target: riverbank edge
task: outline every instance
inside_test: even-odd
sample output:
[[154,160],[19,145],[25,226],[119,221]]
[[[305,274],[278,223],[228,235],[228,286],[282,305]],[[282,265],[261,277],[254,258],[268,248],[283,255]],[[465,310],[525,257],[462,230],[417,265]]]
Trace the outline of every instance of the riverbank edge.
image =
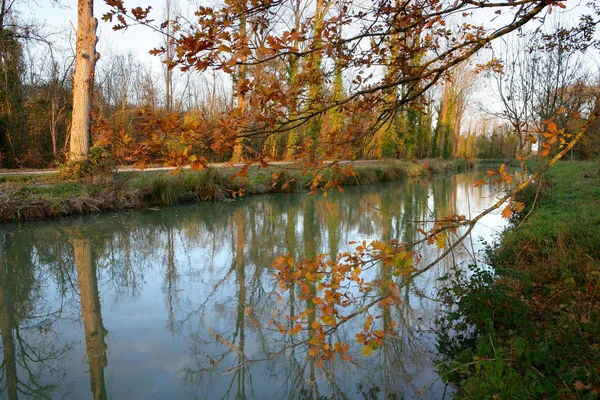
[[450,279],[450,285],[440,291],[448,312],[439,319],[438,334],[441,376],[457,388],[456,399],[551,398],[588,399],[600,398],[600,169],[597,162],[560,162],[539,182],[526,189],[518,200],[527,204],[527,208],[512,218],[511,224],[502,234],[497,244],[488,248],[489,263],[493,270],[471,266],[469,272],[456,272]]
[[[199,201],[219,201],[244,196],[271,193],[310,191],[309,186],[312,176],[298,169],[287,167],[264,167],[250,166],[245,180],[235,175],[240,171],[240,167],[213,168],[198,172],[186,170],[176,174],[169,172],[127,172],[75,180],[63,178],[59,175],[41,176],[28,175],[24,176],[0,177],[0,223],[35,220],[46,220],[78,215],[168,206]],[[352,172],[348,175],[344,165],[338,170],[325,167],[321,173],[320,187],[335,179],[341,186],[370,184],[426,176],[439,173],[458,172],[475,166],[475,162],[460,159],[451,161],[437,160],[424,160],[418,163],[399,160],[377,161],[352,165]]]

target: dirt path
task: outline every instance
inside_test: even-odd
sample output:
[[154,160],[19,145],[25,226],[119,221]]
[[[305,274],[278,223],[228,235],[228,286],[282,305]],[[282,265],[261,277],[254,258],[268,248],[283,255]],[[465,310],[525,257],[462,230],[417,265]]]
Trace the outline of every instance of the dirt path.
[[[58,173],[59,169],[48,169],[44,170],[0,170],[0,177],[5,176],[35,176],[52,175]],[[142,170],[135,167],[126,166],[128,167],[120,167],[116,170],[119,172],[136,172],[171,171],[178,169],[175,167],[148,167]],[[234,167],[242,167],[245,163],[210,163],[209,167],[213,168]],[[341,164],[349,163],[356,164],[366,164],[376,162],[382,163],[382,160],[358,160],[356,161],[340,161]],[[290,166],[294,164],[292,162],[277,161],[273,162],[269,162],[268,166]],[[181,168],[184,169],[190,169],[189,165]],[[332,164],[332,161],[326,161],[325,164]],[[259,164],[250,164],[254,166]]]

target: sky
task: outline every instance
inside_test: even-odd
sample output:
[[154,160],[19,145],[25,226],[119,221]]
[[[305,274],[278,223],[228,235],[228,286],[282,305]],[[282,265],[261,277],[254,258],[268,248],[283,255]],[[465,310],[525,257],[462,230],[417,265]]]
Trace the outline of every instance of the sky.
[[[161,39],[160,35],[147,28],[138,26],[129,28],[124,31],[112,31],[112,24],[102,21],[102,17],[109,9],[103,0],[95,0],[94,5],[94,14],[99,21],[98,33],[99,40],[97,49],[101,55],[112,48],[116,50],[130,50],[139,57],[141,61],[150,62],[159,66],[161,61],[148,53],[151,49],[160,45]],[[49,0],[40,0],[36,3],[32,2],[20,8],[21,15],[27,19],[32,18],[44,23],[46,31],[53,32],[63,29],[70,29],[74,41],[77,22],[77,2],[73,0],[60,0],[62,6],[58,7]],[[165,0],[127,0],[125,5],[129,8],[139,6],[152,6],[153,12],[158,20],[163,14]]]
[[[94,5],[94,14],[99,19],[98,37],[99,35],[98,50],[101,54],[113,49],[121,51],[131,50],[135,54],[144,62],[151,62],[156,65],[161,64],[156,58],[147,53],[153,48],[160,46],[161,40],[160,35],[145,27],[138,26],[129,28],[125,31],[112,31],[112,24],[102,21],[102,17],[109,9],[103,0],[95,0]],[[45,23],[47,31],[66,30],[70,30],[73,37],[77,23],[77,2],[73,0],[39,0],[28,2],[20,7],[20,13],[27,19],[32,18]],[[152,14],[156,20],[161,20],[164,13],[165,0],[125,0],[125,5],[128,9],[139,6],[143,7],[151,6],[153,10]],[[482,22],[480,18],[489,19],[491,24],[499,23],[509,15],[498,16],[489,11],[489,16],[478,15],[478,22]],[[575,6],[580,1],[573,1],[571,9],[566,10],[569,15],[579,15],[581,7]],[[189,6],[195,1],[174,1],[174,2]],[[208,5],[211,1],[201,1],[201,3]],[[60,3],[58,7],[55,2]]]

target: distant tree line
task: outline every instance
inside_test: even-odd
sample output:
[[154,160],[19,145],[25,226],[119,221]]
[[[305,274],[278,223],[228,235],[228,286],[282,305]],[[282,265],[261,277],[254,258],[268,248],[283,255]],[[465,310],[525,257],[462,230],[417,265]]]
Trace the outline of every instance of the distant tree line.
[[[288,120],[298,118],[323,104],[343,98],[350,82],[337,65],[344,62],[333,53],[326,56],[317,51],[302,59],[295,56],[236,66],[231,78],[222,72],[182,73],[173,67],[174,41],[164,40],[161,72],[143,63],[133,53],[105,48],[96,65],[92,112],[91,142],[120,164],[151,163],[185,164],[191,161],[294,160],[304,157],[368,159],[397,158],[412,159],[435,158],[495,158],[510,159],[544,150],[535,142],[541,142],[549,120],[557,114],[586,116],[597,106],[599,89],[598,75],[583,63],[577,49],[564,45],[547,45],[540,35],[525,35],[494,48],[494,56],[504,65],[479,74],[478,68],[464,63],[449,69],[440,84],[390,112],[387,118],[379,120],[382,110],[365,111],[349,116],[341,106],[331,108],[319,118],[277,129],[272,135],[246,134],[236,138],[235,145],[222,146],[220,137],[203,134],[222,123],[222,115],[228,113],[253,114],[252,107],[265,107],[244,91],[242,82],[260,83],[263,98],[277,85],[285,85],[300,94],[287,105]],[[68,159],[73,98],[74,52],[71,35],[49,39],[38,26],[14,23],[17,19],[9,8],[3,11],[0,35],[0,168],[45,167],[63,163]],[[599,126],[595,124],[572,154],[573,158],[597,157],[600,145]],[[276,23],[264,30],[243,28],[257,22],[250,19],[242,21],[240,33],[253,49],[259,49]],[[298,28],[308,12],[301,1],[287,3],[287,11]],[[424,38],[406,34],[389,37],[384,45],[393,50],[401,42],[419,43]],[[578,122],[569,118],[555,119],[556,127],[566,134],[576,130]],[[385,92],[391,102],[416,89],[401,85]],[[323,4],[317,4],[313,15],[315,35],[319,35],[320,12],[336,13]],[[408,62],[417,70],[429,55],[424,52],[413,52]],[[389,51],[386,73],[390,79],[400,73],[394,69],[394,51]],[[490,102],[482,106],[474,100],[474,93],[490,92]],[[165,10],[168,21],[177,12],[168,0]],[[247,125],[264,126],[259,115],[245,121]],[[362,136],[349,133],[361,129],[375,129],[372,135]],[[266,55],[249,50],[247,57],[254,60],[264,59]],[[556,154],[562,141],[556,140],[548,151]],[[324,73],[326,64],[332,66],[330,74]]]

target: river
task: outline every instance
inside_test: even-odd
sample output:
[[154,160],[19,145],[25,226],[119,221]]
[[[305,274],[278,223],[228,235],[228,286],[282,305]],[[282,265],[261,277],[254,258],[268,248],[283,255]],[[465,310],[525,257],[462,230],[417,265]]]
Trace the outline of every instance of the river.
[[[362,322],[349,321],[333,335],[335,340],[350,342],[351,362],[338,359],[319,368],[303,346],[292,346],[302,338],[283,335],[268,322],[301,312],[306,305],[294,291],[279,293],[272,264],[276,257],[288,253],[296,259],[309,258],[319,253],[333,255],[353,249],[349,242],[367,240],[413,240],[420,237],[417,228],[430,224],[418,222],[453,213],[474,215],[491,205],[496,195],[491,187],[473,188],[474,173],[419,180],[346,188],[343,193],[330,192],[328,196],[304,194],[271,194],[218,203],[208,203],[35,222],[0,225],[0,332],[2,336],[1,398],[100,399],[219,399],[223,398],[310,399],[450,398],[451,394],[436,374],[434,327],[439,305],[435,298],[439,280],[456,264],[469,261],[482,247],[479,237],[489,242],[504,224],[498,213],[487,215],[455,254],[402,288],[402,302],[392,308],[390,317],[397,321],[396,334],[366,358],[354,337]],[[422,247],[422,266],[440,254],[436,246]],[[366,272],[366,279],[378,278],[378,267]]]

